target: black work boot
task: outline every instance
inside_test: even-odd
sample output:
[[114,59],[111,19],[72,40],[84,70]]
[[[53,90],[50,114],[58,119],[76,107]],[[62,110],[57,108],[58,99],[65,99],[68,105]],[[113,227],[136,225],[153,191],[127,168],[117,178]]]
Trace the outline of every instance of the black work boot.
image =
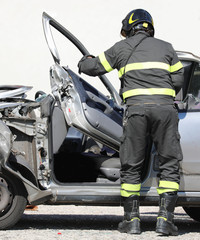
[[123,197],[124,203],[124,219],[123,221],[119,223],[118,228],[119,231],[123,233],[134,234],[140,234],[141,232],[140,226],[139,207],[139,196],[135,195],[133,195],[127,198]]
[[176,203],[178,196],[177,197],[177,192],[167,192],[169,193],[164,193],[160,195],[160,208],[157,220],[156,231],[158,233],[160,233],[164,235],[170,235],[177,236],[178,234],[178,228],[174,225],[173,221],[174,215],[174,211]]

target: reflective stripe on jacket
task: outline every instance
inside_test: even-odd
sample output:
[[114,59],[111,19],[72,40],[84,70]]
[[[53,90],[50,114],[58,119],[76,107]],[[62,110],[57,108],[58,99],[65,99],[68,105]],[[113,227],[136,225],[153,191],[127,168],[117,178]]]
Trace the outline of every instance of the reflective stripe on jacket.
[[[81,71],[89,75],[96,76],[112,71],[113,69],[117,69],[119,77],[123,82],[123,98],[128,98],[132,96],[137,96],[141,95],[143,97],[151,95],[153,96],[164,95],[175,97],[175,91],[177,92],[183,84],[183,67],[176,54],[171,44],[161,40],[151,37],[145,32],[139,32],[132,37],[128,38],[117,43],[109,49],[101,54],[97,58],[87,59],[81,63]],[[133,52],[134,47],[142,40],[142,42],[138,45]]]
[[[134,70],[151,69],[162,69],[172,73],[177,71],[183,67],[182,63],[179,60],[177,63],[171,66],[169,64],[161,62],[146,62],[130,63],[121,68],[118,73],[120,79],[126,72]],[[104,51],[103,53],[99,55],[99,58],[101,63],[107,72],[109,72],[113,70],[113,69],[107,60]]]

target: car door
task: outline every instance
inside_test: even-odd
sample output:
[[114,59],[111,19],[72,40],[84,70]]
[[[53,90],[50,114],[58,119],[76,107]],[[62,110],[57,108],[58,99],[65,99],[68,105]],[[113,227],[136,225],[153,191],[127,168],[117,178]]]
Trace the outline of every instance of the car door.
[[110,98],[106,96],[92,86],[69,68],[60,65],[61,60],[52,35],[51,29],[52,27],[74,44],[83,55],[88,55],[89,53],[82,43],[65,28],[55,20],[47,14],[43,12],[43,22],[44,32],[49,49],[53,57],[55,63],[50,70],[50,76],[52,92],[59,105],[60,105],[65,116],[66,121],[68,125],[74,127],[80,131],[111,148],[118,151],[120,143],[120,138],[122,134],[122,122],[123,108],[121,105],[121,99],[115,88],[114,88],[105,75],[99,76],[100,79],[110,94]]
[[181,177],[180,191],[200,191],[200,184],[199,186],[200,178],[200,129],[199,131],[200,123],[200,63],[191,61],[182,61],[185,67],[185,78],[184,85],[182,89],[182,95],[185,99],[182,101],[177,101],[179,108],[179,119],[180,117],[179,126],[179,130],[181,137],[181,143],[183,154],[183,159],[180,163]]

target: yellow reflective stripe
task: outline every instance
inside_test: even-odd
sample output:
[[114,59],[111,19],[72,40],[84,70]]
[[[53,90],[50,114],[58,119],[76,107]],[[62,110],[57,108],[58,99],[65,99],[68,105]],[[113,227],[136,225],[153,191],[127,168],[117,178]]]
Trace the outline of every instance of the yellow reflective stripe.
[[170,72],[174,72],[179,70],[179,69],[183,68],[183,66],[181,62],[179,60],[179,62],[171,66],[170,71]]
[[157,68],[158,69],[162,69],[170,72],[170,65],[162,62],[141,62],[139,63],[134,63],[128,64],[124,67],[121,68],[118,73],[119,77],[119,78],[125,73],[132,70],[138,70],[149,69],[153,69]]
[[100,54],[99,57],[101,63],[107,72],[109,72],[113,70],[106,58],[105,55],[104,51],[103,53]]
[[175,97],[175,90],[166,88],[150,88],[144,89],[140,88],[142,89],[132,89],[127,91],[122,94],[123,95],[123,99],[125,99],[132,96],[143,95],[169,95]]
[[163,217],[157,217],[157,219],[165,219],[163,220],[167,221],[167,218]]
[[137,191],[135,192],[140,191],[141,187],[141,184],[134,184],[122,183],[121,185],[121,189],[128,191]]
[[179,188],[179,184],[175,182],[171,181],[167,181],[161,180],[159,183],[159,188],[169,188],[178,190]]
[[182,63],[179,60],[179,62],[171,66],[168,64],[160,62],[147,62],[135,63],[127,64],[126,66],[121,68],[118,73],[119,77],[119,78],[125,73],[129,71],[135,70],[152,69],[160,69],[165,70],[169,72],[173,72],[177,71],[183,67]]
[[169,181],[162,181],[162,179],[159,183],[159,187],[157,189],[158,194],[163,194],[161,193],[169,192],[178,191],[179,189],[179,184],[175,182]]
[[167,188],[163,189],[161,188],[157,188],[157,192],[159,195],[163,193],[170,192],[174,192],[178,190]]
[[135,195],[140,196],[140,192],[135,192],[123,190],[120,190],[120,193],[122,197],[129,197],[133,195]]
[[140,221],[140,218],[136,217],[133,218],[129,221],[133,221],[136,220],[136,219]]
[[121,196],[126,197],[130,197],[128,196],[135,195],[140,196],[140,194],[141,184],[132,184],[124,183],[122,184],[121,185],[121,191],[120,189]]

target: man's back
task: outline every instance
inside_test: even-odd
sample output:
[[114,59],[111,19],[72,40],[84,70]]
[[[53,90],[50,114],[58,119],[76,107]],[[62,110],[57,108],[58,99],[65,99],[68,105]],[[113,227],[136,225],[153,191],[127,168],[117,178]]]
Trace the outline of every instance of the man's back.
[[[173,82],[174,80],[177,85],[182,85],[182,79],[173,79],[172,74],[177,70],[176,65],[179,61],[177,56],[171,44],[161,40],[151,37],[145,32],[141,31],[131,37],[121,41],[117,43],[112,47],[105,52],[106,59],[107,59],[111,66],[118,69],[119,73],[119,77],[123,82],[123,93],[132,89],[155,88],[159,88],[174,89]],[[147,101],[147,100],[165,103],[173,101],[173,96],[159,94],[151,95],[149,94],[144,97],[142,93],[139,97],[138,95],[132,96],[135,98],[127,99],[129,101]]]

